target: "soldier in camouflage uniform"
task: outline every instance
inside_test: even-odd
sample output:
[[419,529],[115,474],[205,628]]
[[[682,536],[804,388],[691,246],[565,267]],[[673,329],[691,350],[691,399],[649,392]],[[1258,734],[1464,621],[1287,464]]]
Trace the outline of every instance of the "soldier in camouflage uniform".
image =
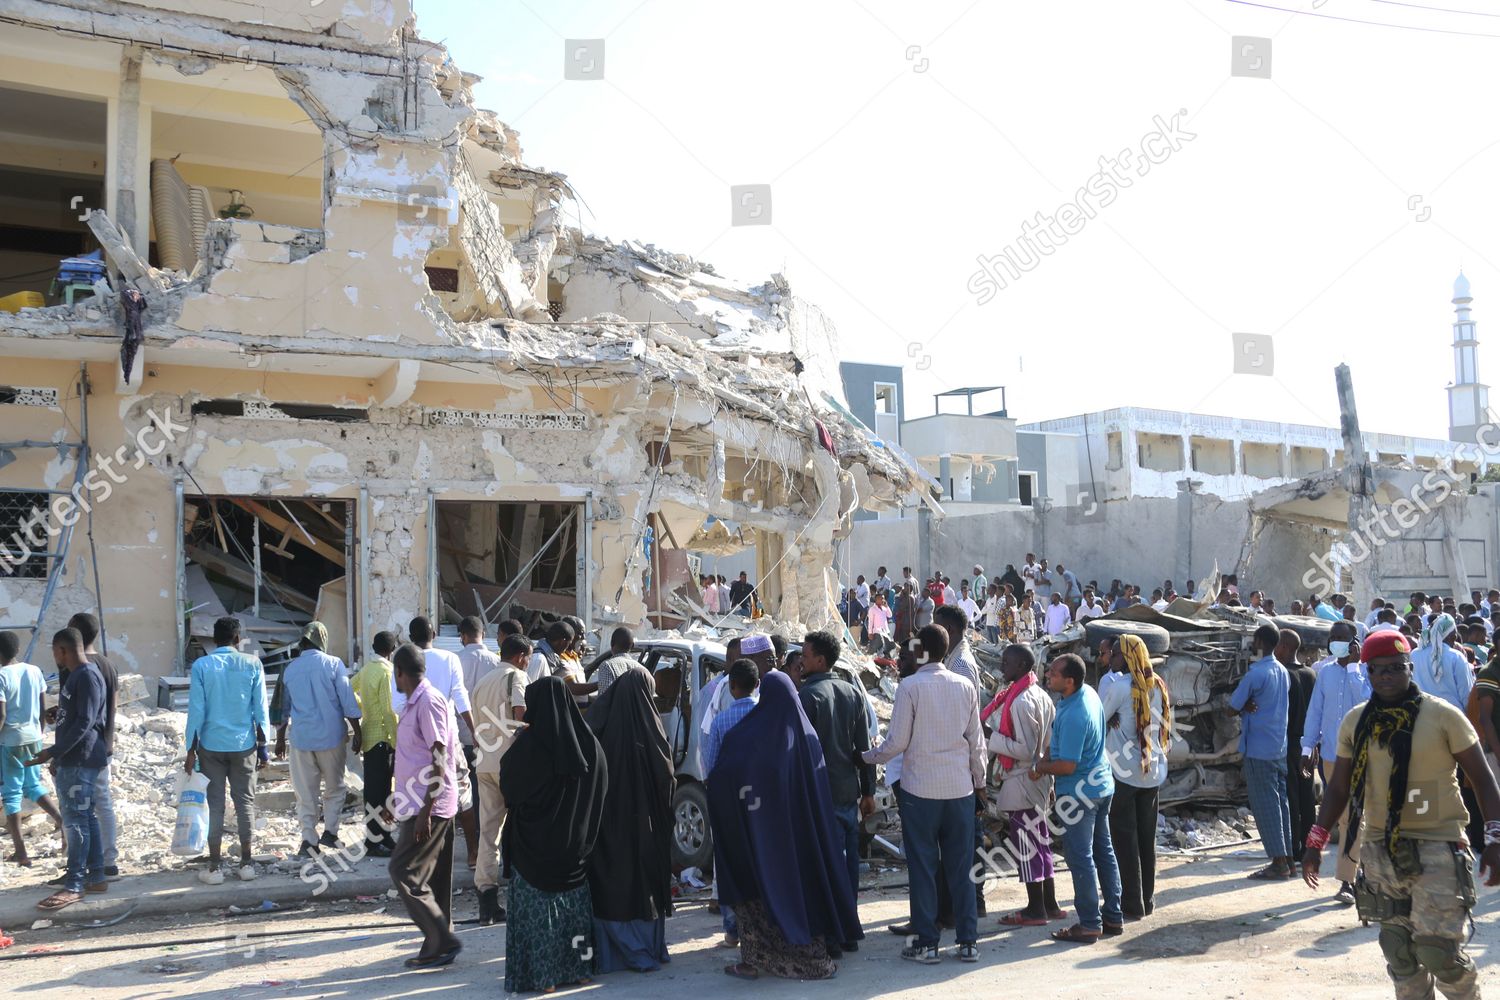
[[1471,909],[1476,901],[1473,857],[1464,832],[1467,818],[1454,768],[1460,765],[1476,790],[1485,821],[1481,869],[1486,885],[1500,884],[1500,789],[1484,758],[1474,729],[1464,714],[1443,700],[1422,693],[1413,682],[1408,640],[1397,632],[1375,632],[1366,639],[1361,651],[1373,690],[1371,700],[1351,710],[1340,725],[1336,763],[1314,827],[1307,836],[1303,865],[1305,882],[1316,889],[1328,824],[1335,823],[1347,804],[1351,810],[1348,830],[1364,829],[1355,894],[1361,920],[1380,922],[1379,941],[1398,1000],[1432,1000],[1435,988],[1450,1000],[1478,1000],[1476,967],[1463,948]]

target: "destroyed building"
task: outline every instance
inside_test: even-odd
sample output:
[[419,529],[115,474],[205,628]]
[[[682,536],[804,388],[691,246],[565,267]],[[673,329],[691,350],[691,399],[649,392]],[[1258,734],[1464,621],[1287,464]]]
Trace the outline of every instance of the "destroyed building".
[[7,0],[0,35],[0,127],[7,192],[0,221],[0,626],[47,636],[77,610],[100,609],[111,653],[129,672],[177,674],[223,612],[239,614],[255,649],[273,658],[313,616],[329,624],[336,652],[352,659],[374,633],[424,612],[445,621],[477,611],[494,620],[511,603],[588,622],[674,625],[695,595],[688,552],[696,545],[754,545],[761,601],[774,619],[814,627],[833,619],[832,549],[856,508],[876,509],[927,487],[921,473],[842,414],[834,326],[778,276],[751,288],[722,279],[708,265],[643,244],[600,240],[564,226],[560,209],[573,195],[565,176],[526,164],[516,132],[472,102],[475,79],[417,31],[408,0],[347,0],[341,4]]

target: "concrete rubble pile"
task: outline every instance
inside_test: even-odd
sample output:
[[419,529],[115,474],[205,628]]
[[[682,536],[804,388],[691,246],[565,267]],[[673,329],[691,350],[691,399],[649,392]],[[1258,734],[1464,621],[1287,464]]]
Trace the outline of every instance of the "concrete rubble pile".
[[[144,681],[139,675],[121,675],[111,785],[116,818],[119,865],[124,875],[184,870],[193,859],[174,856],[170,850],[176,818],[175,788],[184,760],[185,712],[150,706]],[[301,841],[286,764],[274,760],[257,775],[257,805],[253,843],[257,862],[288,872],[299,866],[289,859]],[[343,833],[346,843],[355,834],[362,819],[361,786],[357,773],[348,773]],[[51,835],[51,823],[42,812],[29,804],[23,827],[28,839],[55,849],[57,842]],[[236,855],[235,812],[231,798],[225,794],[225,851]]]

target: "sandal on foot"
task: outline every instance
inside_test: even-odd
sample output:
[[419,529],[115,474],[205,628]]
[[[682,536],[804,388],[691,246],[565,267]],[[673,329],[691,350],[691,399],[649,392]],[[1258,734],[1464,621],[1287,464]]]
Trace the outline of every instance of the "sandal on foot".
[[1001,926],[1022,927],[1045,926],[1048,921],[1043,918],[1036,918],[1025,915],[1019,910],[999,917],[998,922]]
[[1093,944],[1099,940],[1101,933],[1088,931],[1076,923],[1064,930],[1054,932],[1050,935],[1053,940],[1066,943]]
[[1246,879],[1252,880],[1275,881],[1284,881],[1293,877],[1291,871],[1287,868],[1271,863],[1249,874]]
[[29,856],[18,856],[13,853],[5,857],[6,863],[15,865],[19,867],[28,868],[32,866],[33,862]]
[[48,910],[58,910],[75,903],[82,901],[83,897],[82,893],[61,890],[49,896],[37,904],[39,909]]
[[725,974],[735,978],[749,980],[755,980],[759,978],[759,973],[754,967],[743,963],[736,963],[724,967]]

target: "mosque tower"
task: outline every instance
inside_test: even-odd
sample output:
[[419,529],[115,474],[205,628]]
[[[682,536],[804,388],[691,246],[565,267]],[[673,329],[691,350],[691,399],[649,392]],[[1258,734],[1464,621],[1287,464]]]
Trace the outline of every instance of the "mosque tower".
[[1452,442],[1476,443],[1479,428],[1489,421],[1488,386],[1478,381],[1476,325],[1470,316],[1471,295],[1469,281],[1461,271],[1454,284],[1453,302],[1456,318],[1453,324],[1453,345],[1455,369],[1455,380],[1448,388],[1450,422],[1449,436]]

